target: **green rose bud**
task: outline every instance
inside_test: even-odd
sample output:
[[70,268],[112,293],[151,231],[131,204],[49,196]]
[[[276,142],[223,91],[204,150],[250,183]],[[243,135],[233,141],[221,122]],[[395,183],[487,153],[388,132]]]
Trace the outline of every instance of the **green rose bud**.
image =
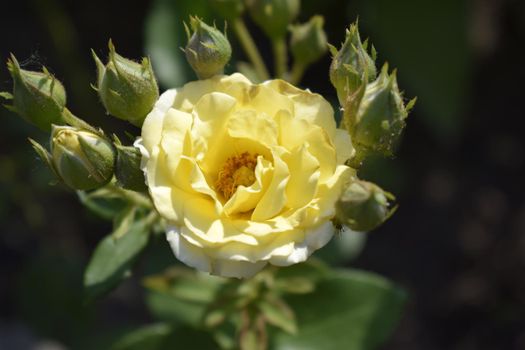
[[221,33],[217,28],[209,26],[197,17],[190,17],[190,25],[193,33],[190,37],[190,29],[186,26],[188,37],[188,43],[185,49],[186,58],[197,75],[200,79],[206,79],[218,74],[223,74],[224,68],[230,59],[232,51],[230,44],[225,34]]
[[368,43],[362,43],[359,34],[357,20],[346,32],[346,37],[339,52],[335,47],[330,46],[333,57],[329,73],[331,83],[336,88],[340,104],[344,106],[347,98],[356,92],[362,84],[367,84],[375,79],[377,73],[375,64],[376,54],[375,49],[372,47],[370,56],[367,51]]
[[254,21],[265,33],[272,40],[284,37],[287,33],[288,27],[295,19],[299,13],[300,7],[300,0],[247,0],[246,3],[251,16]]
[[6,92],[0,93],[0,96],[6,99],[12,100],[13,104],[5,106],[44,131],[51,131],[51,124],[65,124],[63,116],[63,111],[66,104],[66,93],[62,84],[44,68],[42,72],[29,71],[21,69],[19,63],[13,54],[7,63],[7,67],[13,79],[13,93],[11,94]]
[[117,184],[121,187],[131,190],[140,192],[148,190],[147,189],[145,182],[144,174],[140,167],[141,159],[141,154],[138,148],[131,146],[124,146],[118,143],[115,143],[115,147],[117,151],[117,157],[115,169],[115,176],[117,180]]
[[229,21],[233,20],[241,16],[245,9],[244,4],[242,0],[210,0],[211,4],[214,9],[225,19]]
[[65,126],[60,127],[54,126],[52,130],[51,141],[51,152],[52,164],[56,172],[62,181],[71,188],[78,190],[88,190],[97,188],[102,186],[109,182],[113,175],[115,156],[115,152],[110,142],[103,137],[90,131],[82,130],[77,128]]
[[393,195],[384,191],[374,183],[358,180],[349,184],[336,204],[336,219],[342,224],[355,231],[362,232],[367,232],[372,230],[380,225],[390,217],[396,209],[396,207],[389,209],[390,205],[389,200],[394,201]]
[[128,121],[134,125],[141,127],[146,116],[152,109],[159,96],[159,92],[157,84],[149,58],[143,58],[140,64],[125,58],[116,53],[114,46],[110,40],[108,45],[109,47],[109,57],[108,62],[105,66],[93,51],[92,52],[98,71],[97,85],[95,89],[98,93],[101,100],[108,113],[118,118]]
[[409,110],[414,106],[415,99],[411,101],[405,106],[403,101],[403,97],[399,90],[395,70],[390,76],[388,73],[388,65],[385,64],[378,78],[373,82],[367,85],[359,105],[356,113],[352,113],[349,109],[345,107],[344,120],[358,153],[377,152],[387,156],[392,155],[399,139],[402,131],[406,124],[405,119],[407,118]]
[[324,19],[322,16],[313,16],[307,23],[299,25],[293,26],[290,29],[291,33],[290,46],[293,57],[295,62],[303,66],[307,66],[321,58],[326,52],[328,48],[326,35],[323,29]]

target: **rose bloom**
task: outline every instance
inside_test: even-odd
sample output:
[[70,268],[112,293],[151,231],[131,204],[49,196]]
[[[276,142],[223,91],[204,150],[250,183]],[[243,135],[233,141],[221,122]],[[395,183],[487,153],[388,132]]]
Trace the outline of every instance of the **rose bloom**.
[[167,238],[177,258],[186,264],[199,270],[226,277],[251,277],[268,263],[279,266],[285,266],[305,261],[314,251],[322,247],[331,239],[335,230],[331,220],[335,214],[334,206],[342,191],[342,186],[354,176],[354,170],[343,164],[354,152],[347,132],[336,128],[332,107],[322,96],[297,88],[282,80],[273,80],[255,85],[239,73],[228,76],[216,76],[210,79],[191,82],[181,88],[165,91],[142,126],[142,137],[135,142],[142,152],[142,166],[151,197],[158,212],[168,223]]

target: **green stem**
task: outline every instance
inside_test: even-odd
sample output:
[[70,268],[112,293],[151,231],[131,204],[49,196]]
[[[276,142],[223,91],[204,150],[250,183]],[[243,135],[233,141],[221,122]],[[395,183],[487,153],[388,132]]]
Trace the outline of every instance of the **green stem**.
[[275,71],[275,76],[278,78],[284,78],[287,68],[287,50],[286,43],[284,35],[283,37],[277,38],[272,41],[274,57]]
[[158,213],[155,211],[151,211],[148,215],[144,220],[143,222],[146,227],[149,227],[153,225],[159,218]]
[[304,65],[297,62],[294,62],[292,69],[290,73],[290,82],[294,85],[298,85],[300,82],[302,78],[306,68]]
[[233,28],[245,52],[252,63],[260,79],[264,81],[269,79],[269,75],[268,70],[253,39],[245,25],[242,18],[238,18],[233,21]]
[[63,108],[62,114],[63,120],[68,124],[75,127],[91,131],[97,134],[100,134],[100,132],[83,120],[75,116],[70,110],[65,107]]
[[145,207],[146,208],[153,209],[153,206],[150,200],[145,196],[137,192],[132,191],[121,188],[112,183],[106,185],[107,189],[120,196],[126,200],[139,206]]

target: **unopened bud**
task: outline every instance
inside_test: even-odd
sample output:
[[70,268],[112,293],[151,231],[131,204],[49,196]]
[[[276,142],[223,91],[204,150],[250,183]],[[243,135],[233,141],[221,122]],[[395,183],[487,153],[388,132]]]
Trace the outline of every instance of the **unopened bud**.
[[265,33],[270,39],[276,39],[284,37],[287,33],[288,27],[295,19],[299,13],[300,7],[300,0],[247,0],[247,6],[251,16],[254,21]]
[[188,37],[188,43],[185,49],[186,58],[197,75],[200,79],[206,79],[218,74],[222,74],[225,66],[230,60],[232,51],[230,44],[226,36],[216,28],[208,25],[196,17],[190,17],[190,25],[193,32],[190,37],[190,30],[186,26]]
[[97,66],[98,74],[96,89],[102,102],[108,113],[120,119],[126,120],[140,128],[146,116],[152,109],[159,96],[159,92],[157,84],[149,58],[143,58],[140,64],[123,57],[116,53],[114,46],[110,40],[108,45],[109,47],[109,56],[107,64],[105,66],[93,51],[93,56]]
[[62,84],[52,75],[44,67],[42,72],[29,71],[21,69],[19,63],[13,54],[7,62],[7,67],[13,79],[13,93],[11,94],[6,92],[0,93],[1,97],[12,101],[13,105],[5,105],[5,107],[15,112],[31,123],[35,125],[44,131],[51,131],[51,124],[61,125],[65,123],[62,113],[66,104],[66,93]]
[[357,149],[357,153],[377,152],[387,156],[391,156],[400,138],[401,133],[406,124],[405,119],[407,118],[409,110],[414,106],[415,99],[411,101],[405,106],[403,101],[403,97],[399,90],[395,71],[389,75],[388,72],[388,66],[385,64],[378,78],[373,82],[367,85],[366,89],[355,114],[349,112],[344,114],[345,124],[352,137],[352,141]]
[[346,32],[346,37],[339,52],[335,47],[330,46],[333,57],[329,72],[331,84],[336,88],[340,104],[344,106],[346,98],[355,93],[362,84],[367,84],[375,79],[377,72],[375,64],[376,54],[375,49],[372,47],[370,55],[367,51],[368,42],[362,43],[359,34],[357,20]]
[[336,204],[336,217],[339,222],[344,225],[355,231],[362,232],[367,232],[372,230],[380,225],[392,215],[396,208],[390,208],[390,201],[394,200],[393,195],[384,191],[374,183],[358,180],[349,184],[346,188]]
[[117,151],[117,157],[115,169],[115,176],[117,180],[117,185],[130,190],[141,192],[146,190],[144,174],[140,167],[141,159],[141,154],[138,148],[131,146],[124,146],[115,142],[115,147]]
[[324,17],[316,15],[312,17],[308,22],[300,25],[295,25],[290,28],[291,33],[290,46],[294,61],[304,66],[307,66],[321,58],[326,52],[328,48],[326,35],[323,29],[324,21]]
[[214,9],[225,19],[229,21],[237,18],[241,16],[245,9],[244,4],[242,0],[210,0],[211,4]]
[[115,152],[110,142],[103,137],[90,131],[82,130],[72,127],[65,126],[61,127],[54,126],[52,131],[51,140],[51,154],[53,166],[60,179],[67,185],[72,188],[78,190],[88,190],[97,188],[103,186],[112,179],[115,159]]

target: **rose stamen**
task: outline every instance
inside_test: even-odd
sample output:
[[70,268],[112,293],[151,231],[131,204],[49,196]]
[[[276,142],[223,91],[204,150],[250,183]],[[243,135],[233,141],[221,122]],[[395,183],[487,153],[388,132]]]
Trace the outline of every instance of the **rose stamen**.
[[249,186],[255,182],[255,168],[257,164],[257,155],[253,155],[248,152],[241,153],[242,154],[234,156],[228,158],[219,171],[217,180],[215,184],[216,190],[224,196],[227,200],[231,198],[239,186]]

